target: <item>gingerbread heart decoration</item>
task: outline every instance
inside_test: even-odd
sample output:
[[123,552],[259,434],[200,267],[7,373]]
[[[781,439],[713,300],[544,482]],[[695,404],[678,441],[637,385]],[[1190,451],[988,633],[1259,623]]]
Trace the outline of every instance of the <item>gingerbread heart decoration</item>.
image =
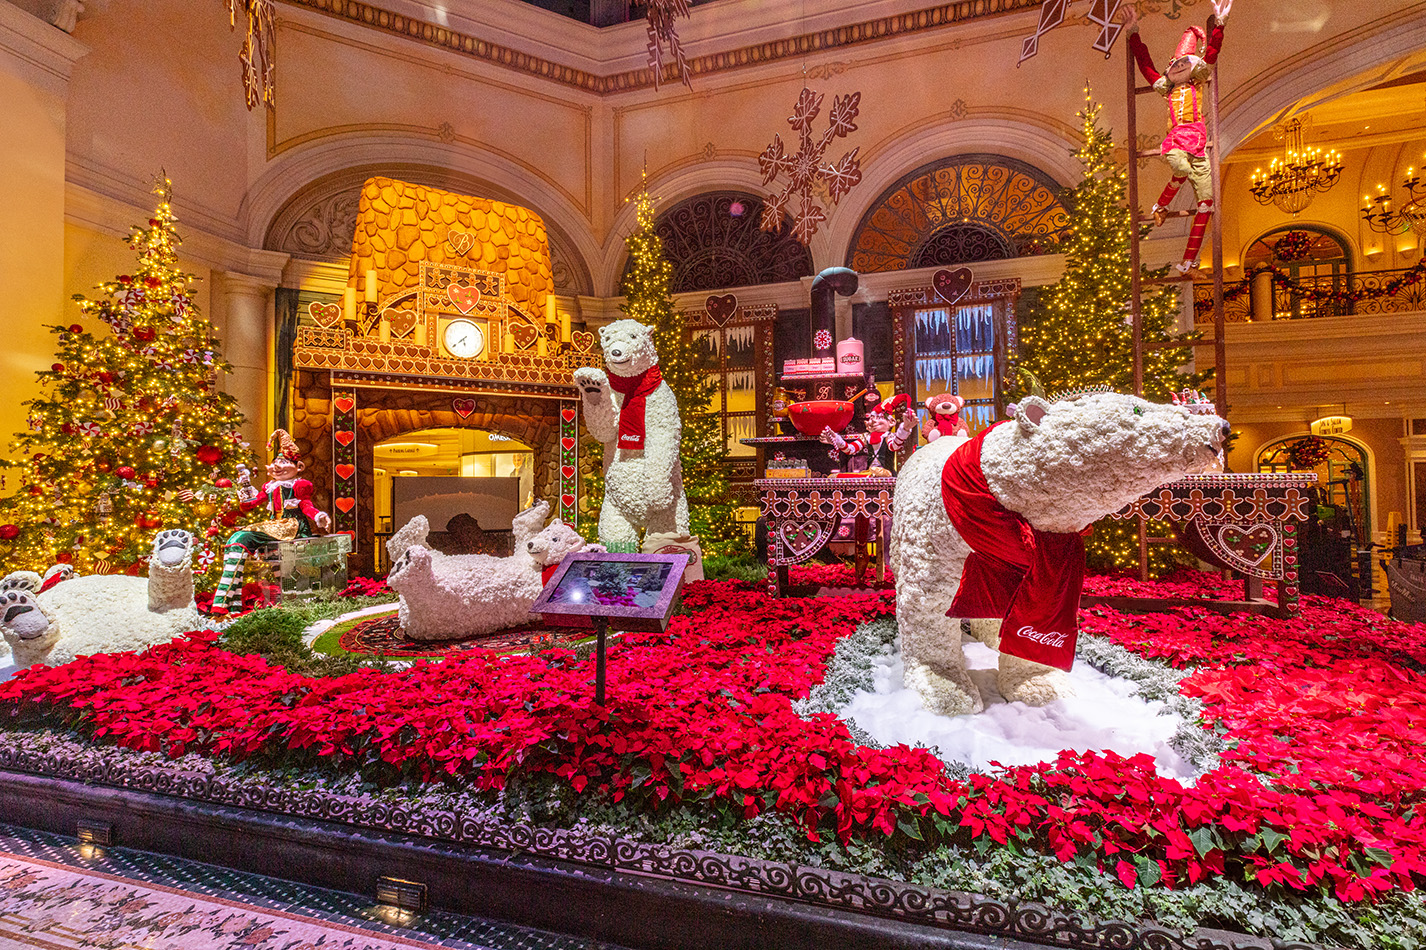
[[322,328],[330,328],[340,323],[343,317],[342,307],[335,303],[323,303],[315,301],[309,304],[309,313],[313,320]]
[[1218,540],[1225,549],[1247,564],[1256,567],[1264,561],[1272,554],[1278,539],[1276,531],[1269,525],[1257,525],[1247,530],[1230,524],[1221,526],[1218,530]]
[[350,513],[354,507],[355,503],[354,499],[350,497],[340,497],[334,500],[334,506],[343,513]]
[[564,408],[561,413],[563,420],[571,423],[575,421],[576,415],[576,411],[572,408]]
[[335,432],[334,437],[342,446],[350,446],[354,441],[354,432],[345,430]]
[[588,352],[592,350],[595,341],[594,334],[588,331],[574,331],[571,335],[571,341],[574,348],[577,352]]
[[349,412],[355,407],[355,400],[350,397],[342,396],[344,397],[337,397],[334,401],[334,405],[340,412],[345,413]]
[[477,305],[480,298],[480,290],[476,287],[453,282],[447,288],[447,295],[452,304],[463,314],[469,314]]
[[410,309],[389,309],[383,312],[390,326],[391,336],[396,337],[404,337],[411,333],[417,323],[417,311]]
[[570,494],[562,494],[561,499],[562,505],[566,508],[573,509],[576,499],[574,495]]
[[473,412],[475,408],[475,400],[472,398],[455,398],[452,402],[453,409],[459,417],[463,420],[469,417]]
[[475,235],[469,232],[450,228],[447,233],[447,242],[456,255],[465,256],[475,245]]
[[708,297],[705,303],[706,310],[712,320],[720,327],[726,324],[736,311],[738,304],[736,296],[731,294],[713,295]]
[[810,557],[823,545],[829,535],[829,526],[823,522],[810,521],[806,522],[784,522],[778,529],[784,549],[794,561],[800,561]]
[[355,468],[352,464],[343,464],[335,465],[335,471],[338,477],[343,480],[350,479],[355,472]]
[[518,350],[528,350],[535,344],[540,332],[534,327],[527,324],[514,324],[510,331]]
[[954,304],[969,291],[973,282],[973,274],[969,268],[962,267],[954,271],[943,269],[935,271],[932,280],[932,286],[935,294],[948,304]]

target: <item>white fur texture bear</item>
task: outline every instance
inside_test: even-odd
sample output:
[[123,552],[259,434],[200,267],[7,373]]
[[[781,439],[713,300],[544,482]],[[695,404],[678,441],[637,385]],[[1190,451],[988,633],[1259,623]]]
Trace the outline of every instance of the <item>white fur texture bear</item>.
[[[1020,403],[1014,421],[998,426],[982,441],[981,464],[985,480],[1000,503],[1043,532],[1077,532],[1167,481],[1212,468],[1219,460],[1227,425],[1220,417],[1113,393],[1099,393],[1053,403],[1031,396]],[[918,450],[902,468],[896,484],[890,555],[897,586],[897,613],[906,686],[920,694],[928,710],[949,716],[983,711],[983,699],[965,669],[961,643],[962,621],[945,616],[954,599],[970,549],[951,524],[942,496],[942,471],[950,454],[968,439],[949,435]],[[1062,671],[1001,653],[996,685],[1005,699],[1040,706],[1071,692]],[[970,635],[997,649],[1000,620],[969,620]]]
[[[642,531],[651,536],[685,540],[689,537],[688,502],[683,489],[680,454],[681,421],[675,395],[663,381],[646,397],[644,416],[645,440],[643,449],[622,448],[618,445],[620,416],[626,397],[614,391],[606,372],[593,368],[576,369],[573,379],[582,392],[585,423],[590,435],[604,445],[605,492],[599,516],[599,536],[603,544],[636,551]],[[650,326],[623,318],[600,329],[601,344],[609,372],[624,379],[637,377],[659,364]]]
[[424,547],[430,527],[425,516],[417,516],[387,541],[387,550],[393,564],[386,582],[400,595],[399,616],[405,635],[418,640],[454,639],[482,635],[535,620],[529,610],[543,588],[542,568],[559,563],[567,553],[603,549],[586,543],[574,530],[557,519],[541,530],[550,509],[548,503],[541,502],[516,516],[512,524],[515,543],[514,554],[504,558],[487,555],[447,555]]
[[33,593],[27,583],[33,572],[16,572],[0,582],[0,633],[9,646],[16,668],[23,669],[35,664],[60,665],[82,655],[135,650],[169,641],[179,634],[206,626],[195,607],[191,557],[193,537],[184,530],[167,530],[156,535],[147,578],[122,575],[82,576],[64,580],[42,593]]

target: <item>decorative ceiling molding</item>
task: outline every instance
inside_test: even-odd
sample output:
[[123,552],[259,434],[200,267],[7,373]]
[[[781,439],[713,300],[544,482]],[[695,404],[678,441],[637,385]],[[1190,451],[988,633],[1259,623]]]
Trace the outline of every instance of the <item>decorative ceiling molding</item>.
[[[281,0],[288,5],[304,8],[411,40],[432,45],[598,95],[607,95],[655,87],[648,67],[601,75],[553,61],[406,15],[394,13],[360,0]],[[955,0],[918,10],[689,58],[688,65],[691,76],[707,75],[742,68],[756,66],[831,50],[928,31],[989,16],[1036,8],[1042,0]]]

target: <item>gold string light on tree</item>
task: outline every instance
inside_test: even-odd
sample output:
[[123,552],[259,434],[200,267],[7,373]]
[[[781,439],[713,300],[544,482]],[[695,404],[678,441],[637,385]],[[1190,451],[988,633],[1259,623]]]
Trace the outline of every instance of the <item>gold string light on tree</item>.
[[[190,293],[195,277],[180,270],[170,184],[165,178],[156,190],[160,202],[146,226],[134,226],[128,243],[138,256],[134,271],[99,286],[100,297],[74,297],[89,328],[80,323],[50,328],[59,337],[55,363],[38,375],[44,395],[28,402],[28,431],[18,434],[12,446],[20,486],[16,494],[0,502],[0,561],[10,569],[43,570],[53,563],[72,563],[82,574],[140,569],[156,530],[181,527],[195,533],[199,564],[211,563],[217,516],[238,463],[251,463],[251,455],[239,432],[243,419],[232,397],[216,390],[216,373],[229,368]],[[194,504],[180,501],[176,495],[186,489],[206,495]]]

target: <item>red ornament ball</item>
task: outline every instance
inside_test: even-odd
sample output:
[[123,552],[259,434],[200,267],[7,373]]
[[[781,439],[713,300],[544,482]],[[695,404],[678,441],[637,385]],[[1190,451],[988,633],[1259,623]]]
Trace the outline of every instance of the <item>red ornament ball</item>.
[[154,529],[161,527],[164,523],[162,517],[156,515],[151,517],[145,517],[144,522],[145,528]]
[[0,525],[0,540],[9,541],[16,539],[20,535],[20,530],[18,526],[14,524]]
[[52,371],[56,373],[61,373],[65,370],[64,364],[57,362],[51,366]]
[[84,331],[82,325],[76,323],[69,326],[68,331],[72,333],[80,333]]
[[108,473],[112,467],[112,462],[107,459],[100,459],[95,464],[95,469],[101,473]]
[[145,285],[151,288],[158,287],[161,283],[161,279],[154,276],[145,277]]
[[145,343],[150,342],[155,338],[156,334],[153,328],[147,327],[136,327],[133,331],[133,336],[138,340]]
[[233,483],[231,479],[226,477],[220,477],[214,480],[214,486],[222,488],[227,488],[232,487]]
[[215,465],[222,459],[223,453],[221,449],[215,446],[209,445],[203,445],[198,448],[195,454],[196,458],[202,463],[206,465]]
[[136,477],[136,470],[131,466],[126,465],[117,467],[115,474],[121,478],[128,480]]
[[150,218],[149,221],[149,225],[153,227],[157,227],[160,223],[157,218]]
[[127,285],[131,284],[133,280],[132,276],[128,275],[120,275],[117,279],[118,283],[123,285]]
[[113,374],[107,371],[102,371],[95,376],[102,382],[107,385],[112,384],[115,378]]
[[55,560],[59,563],[67,564],[72,562],[73,558],[72,553],[65,551],[67,552],[61,552],[57,554]]

